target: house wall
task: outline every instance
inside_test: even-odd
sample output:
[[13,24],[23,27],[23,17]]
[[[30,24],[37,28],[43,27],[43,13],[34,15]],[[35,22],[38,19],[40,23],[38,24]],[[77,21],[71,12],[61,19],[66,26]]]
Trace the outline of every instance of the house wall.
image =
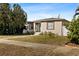
[[[41,32],[50,32],[60,35],[64,34],[62,32],[62,21],[54,21],[54,30],[48,30],[47,27],[47,22],[41,22]],[[52,23],[53,23],[53,22],[52,21]]]
[[64,25],[63,28],[63,36],[67,36],[68,31]]

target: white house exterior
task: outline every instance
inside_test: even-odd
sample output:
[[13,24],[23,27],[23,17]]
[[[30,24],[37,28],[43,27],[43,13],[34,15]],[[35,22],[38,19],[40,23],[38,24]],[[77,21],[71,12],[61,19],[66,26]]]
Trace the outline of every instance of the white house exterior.
[[42,32],[51,32],[61,36],[67,36],[67,34],[68,30],[66,28],[64,24],[68,22],[70,22],[64,19],[56,18],[45,18],[47,19],[43,19],[37,20],[32,22],[33,29],[32,30],[36,33],[34,34],[38,34]]

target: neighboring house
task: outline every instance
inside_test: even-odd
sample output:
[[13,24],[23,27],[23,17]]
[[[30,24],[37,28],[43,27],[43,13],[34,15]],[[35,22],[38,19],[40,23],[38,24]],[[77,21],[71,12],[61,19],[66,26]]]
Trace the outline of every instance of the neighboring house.
[[66,19],[54,18],[45,18],[47,19],[42,19],[31,22],[28,22],[28,24],[29,26],[27,27],[31,27],[32,25],[32,28],[28,28],[30,31],[31,29],[36,33],[34,34],[38,34],[42,32],[50,32],[54,33],[58,35],[65,36],[67,36],[67,33],[68,31],[65,26],[66,23],[70,21],[64,20]]

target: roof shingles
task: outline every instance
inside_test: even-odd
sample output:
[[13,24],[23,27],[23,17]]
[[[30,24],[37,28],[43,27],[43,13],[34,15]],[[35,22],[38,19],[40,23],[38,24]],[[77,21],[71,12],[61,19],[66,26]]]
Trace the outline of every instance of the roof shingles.
[[33,22],[40,22],[51,21],[67,21],[69,20],[58,18],[48,18],[44,19],[36,20]]

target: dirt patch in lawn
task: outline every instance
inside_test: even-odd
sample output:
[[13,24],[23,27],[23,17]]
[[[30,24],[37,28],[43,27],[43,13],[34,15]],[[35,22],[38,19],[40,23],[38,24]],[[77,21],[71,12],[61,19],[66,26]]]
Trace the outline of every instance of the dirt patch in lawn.
[[33,48],[28,48],[19,46],[11,45],[0,44],[0,56],[42,56],[49,55],[53,55],[53,50],[51,50],[55,48],[47,49],[41,49],[37,48],[39,49]]
[[75,56],[79,55],[79,49],[73,48],[71,48],[60,46],[53,47],[52,45],[52,47],[48,49],[49,48],[45,49],[47,48],[44,49],[34,48],[23,47],[19,46],[11,45],[0,44],[0,56],[73,56],[71,55]]

